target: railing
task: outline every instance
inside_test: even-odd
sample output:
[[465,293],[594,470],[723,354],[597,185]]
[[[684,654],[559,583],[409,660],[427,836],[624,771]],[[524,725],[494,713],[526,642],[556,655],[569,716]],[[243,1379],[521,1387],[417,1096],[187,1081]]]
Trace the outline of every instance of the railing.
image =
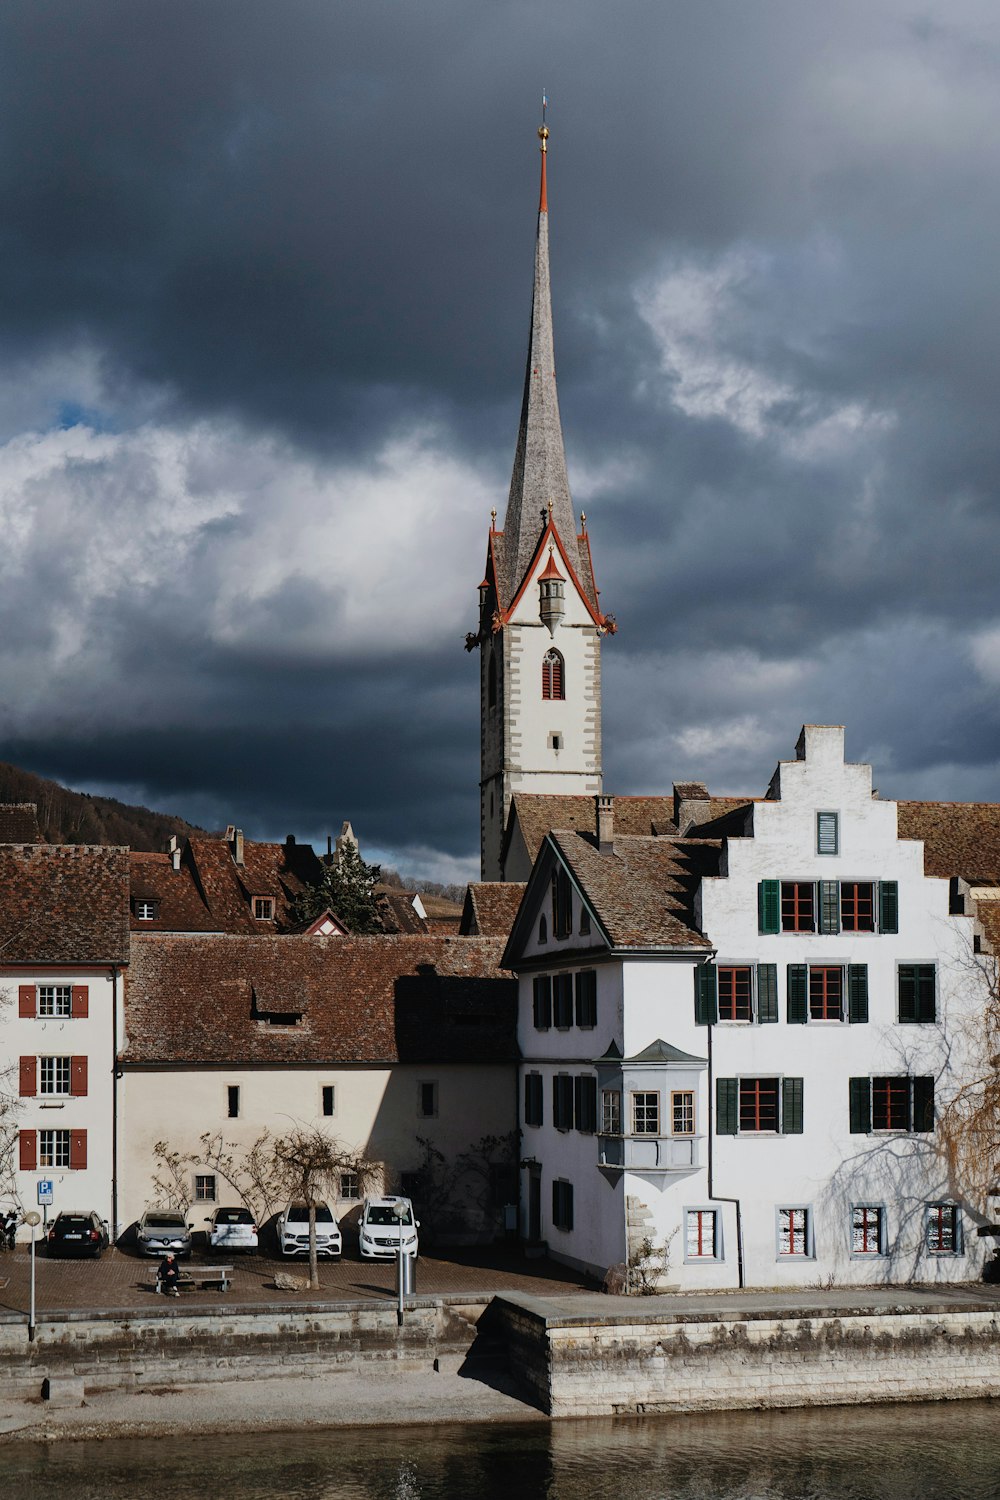
[[618,1135],[598,1134],[598,1165],[640,1171],[679,1171],[690,1170],[700,1165],[698,1145],[702,1137],[696,1136]]

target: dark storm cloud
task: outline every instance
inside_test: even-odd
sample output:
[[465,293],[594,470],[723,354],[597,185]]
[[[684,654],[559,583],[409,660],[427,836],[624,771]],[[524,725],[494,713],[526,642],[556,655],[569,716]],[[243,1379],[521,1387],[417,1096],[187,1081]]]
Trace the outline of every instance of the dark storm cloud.
[[[875,755],[884,792],[996,796],[1000,614],[994,575],[1000,528],[1000,299],[996,287],[999,29],[995,6],[968,1],[913,14],[904,3],[631,3],[365,4],[31,0],[0,11],[0,194],[0,422],[8,561],[0,566],[0,629],[17,646],[0,668],[0,754],[71,781],[139,788],[152,803],[215,809],[259,832],[316,831],[348,815],[364,841],[469,856],[477,843],[477,671],[459,649],[472,617],[490,503],[502,510],[513,449],[528,312],[537,156],[532,134],[542,85],[551,96],[550,210],[560,395],[573,484],[590,521],[599,583],[623,630],[605,649],[605,771],[610,790],[660,790],[676,773],[759,790],[805,719],[846,719],[852,753]],[[22,433],[72,424],[81,410],[97,435],[28,441]]]

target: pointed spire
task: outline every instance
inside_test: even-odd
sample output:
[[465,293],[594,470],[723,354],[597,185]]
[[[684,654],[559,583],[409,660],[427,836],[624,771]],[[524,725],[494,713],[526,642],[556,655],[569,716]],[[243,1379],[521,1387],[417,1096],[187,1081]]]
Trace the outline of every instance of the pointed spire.
[[541,160],[540,190],[530,339],[517,447],[504,526],[504,604],[514,595],[535,554],[547,516],[551,516],[572,567],[579,566],[576,526],[568,481],[556,385],[550,290],[546,166],[549,131],[544,119],[547,101],[543,98],[543,121],[539,129]]

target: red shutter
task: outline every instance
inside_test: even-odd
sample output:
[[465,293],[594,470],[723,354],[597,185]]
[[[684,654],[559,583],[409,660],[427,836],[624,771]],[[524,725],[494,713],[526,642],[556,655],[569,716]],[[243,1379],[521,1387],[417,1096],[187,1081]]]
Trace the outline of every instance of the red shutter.
[[37,1093],[37,1059],[33,1056],[22,1056],[20,1060],[19,1083],[19,1096],[24,1097],[34,1097]]
[[70,1170],[84,1170],[87,1165],[87,1132],[83,1130],[70,1131]]
[[70,1094],[75,1097],[82,1097],[88,1094],[88,1059],[84,1056],[73,1056],[71,1061]]
[[74,1018],[87,1018],[89,1014],[89,990],[87,985],[72,985],[72,994],[71,1013]]
[[21,1130],[19,1134],[20,1170],[32,1172],[37,1169],[37,1132],[33,1130]]
[[36,988],[32,985],[19,985],[18,996],[19,1007],[18,1011],[19,1017],[34,1017],[36,1013]]

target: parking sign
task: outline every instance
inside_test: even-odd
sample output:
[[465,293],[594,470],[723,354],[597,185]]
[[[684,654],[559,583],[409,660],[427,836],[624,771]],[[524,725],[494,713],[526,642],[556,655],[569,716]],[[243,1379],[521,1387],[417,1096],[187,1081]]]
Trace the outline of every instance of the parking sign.
[[37,1184],[37,1200],[39,1205],[51,1205],[53,1201],[53,1184],[52,1180],[44,1179],[40,1179]]

